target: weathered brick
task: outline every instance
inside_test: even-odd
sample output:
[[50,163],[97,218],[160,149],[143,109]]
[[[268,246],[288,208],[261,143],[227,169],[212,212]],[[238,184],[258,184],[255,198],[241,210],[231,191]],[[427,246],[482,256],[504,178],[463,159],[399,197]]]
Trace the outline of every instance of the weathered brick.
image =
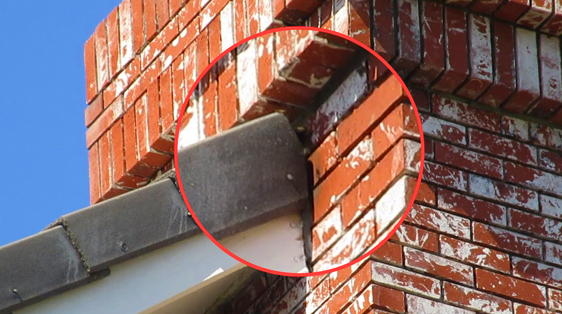
[[533,143],[551,148],[557,150],[562,150],[562,129],[556,129],[543,124],[531,123],[530,126],[530,137]]
[[438,116],[457,122],[461,124],[473,126],[485,129],[494,132],[500,132],[500,115],[494,112],[481,110],[462,102],[446,98],[439,95],[433,95],[432,100],[433,112]]
[[337,240],[339,236],[341,236],[342,231],[341,210],[339,206],[336,206],[333,210],[329,212],[326,216],[322,218],[312,230],[313,260],[317,259],[321,254]]
[[535,29],[539,27],[552,13],[552,0],[533,0],[529,2],[530,6],[528,10],[517,20],[517,24],[527,28]]
[[538,308],[525,305],[517,303],[514,303],[513,308],[514,306],[514,313],[517,314],[555,314],[554,312]]
[[474,285],[473,276],[473,271],[472,267],[466,265],[458,262],[411,248],[404,247],[405,266],[420,271],[422,271],[431,275],[448,279],[455,282],[464,283],[468,285]]
[[313,169],[313,173],[314,177],[313,179],[315,185],[324,178],[325,174],[329,172],[337,163],[339,155],[338,149],[336,141],[336,136],[334,132],[332,132],[309,157],[309,161],[312,163]]
[[397,48],[396,40],[395,36],[396,32],[394,24],[395,22],[395,10],[392,1],[375,1],[373,3],[372,24],[373,30],[372,34],[373,50],[379,54],[383,58],[387,61],[389,61],[395,56]]
[[418,228],[414,226],[408,224],[402,223],[392,238],[392,239],[401,243],[415,247],[434,252],[438,252],[438,237],[437,233]]
[[407,305],[410,313],[440,313],[463,314],[475,314],[475,312],[444,304],[440,302],[429,300],[412,295],[406,295]]
[[517,90],[502,108],[522,114],[540,94],[538,57],[537,48],[536,33],[531,31],[520,28],[516,28],[516,49],[517,81]]
[[557,195],[562,196],[562,185],[558,184],[562,181],[562,177],[557,175],[540,170],[526,167],[521,165],[510,162],[506,162],[505,166],[506,172],[506,179],[508,182],[517,183],[535,190],[550,192]]
[[510,259],[508,254],[497,251],[468,242],[443,235],[441,235],[439,239],[440,249],[441,254],[446,256],[466,263],[491,269],[506,273],[510,273]]
[[428,229],[458,237],[469,239],[470,237],[470,222],[468,219],[430,208],[416,204],[415,203],[405,221],[409,222],[416,225],[422,226]]
[[507,214],[505,206],[499,205],[461,194],[448,190],[439,188],[438,193],[438,206],[439,208],[459,215],[478,220],[505,226],[506,224]]
[[489,153],[498,156],[503,157],[530,165],[537,165],[537,152],[536,148],[530,145],[485,132],[474,129],[469,129],[468,135],[469,139],[469,148]]
[[443,165],[430,162],[424,162],[423,180],[429,182],[462,191],[467,191],[468,176],[465,172]]
[[469,38],[470,72],[469,77],[455,94],[468,99],[474,100],[484,92],[490,85],[493,81],[492,53],[490,27],[490,21],[488,18],[471,14],[468,19],[469,33]]
[[562,222],[557,220],[550,219],[518,210],[510,209],[509,226],[513,228],[533,234],[540,237],[543,237],[557,241],[562,241]]
[[[538,193],[512,185],[501,182],[494,181],[488,178],[483,177],[471,174],[469,178],[470,194],[492,200],[536,211],[538,210]],[[510,178],[509,174],[507,174],[507,178]],[[505,169],[508,172],[509,167]]]
[[466,145],[466,128],[462,125],[451,122],[444,120],[431,116],[421,114],[422,127],[425,135],[427,135],[442,140],[448,141],[457,144],[462,145]]
[[421,45],[419,19],[419,4],[417,0],[397,0],[397,16],[398,44],[397,55],[392,64],[393,68],[397,71],[400,76],[405,77],[415,69],[419,65],[421,56],[420,45]]
[[479,289],[496,293],[503,296],[520,300],[539,306],[544,307],[546,304],[546,289],[542,286],[537,285],[524,281],[503,275],[502,275],[481,269],[476,269],[476,282]]
[[541,28],[541,31],[557,36],[562,35],[562,3],[559,1],[553,1],[553,11],[551,17],[545,22]]
[[396,267],[376,262],[372,262],[372,278],[375,282],[409,292],[415,293],[436,299],[440,297],[441,291],[440,285],[438,280]]
[[100,180],[99,155],[99,151],[98,144],[94,143],[93,147],[90,147],[88,151],[89,169],[90,196],[90,203],[92,204],[97,203],[101,196]]
[[510,301],[473,289],[447,282],[444,282],[443,286],[444,298],[448,301],[460,306],[465,307],[478,312],[494,314],[512,314],[511,305]]
[[544,118],[548,117],[562,105],[562,90],[561,86],[562,82],[561,61],[560,52],[560,40],[555,37],[551,37],[542,33],[539,37],[539,41],[540,85],[540,97],[529,112],[532,114]]
[[503,165],[502,160],[482,154],[476,152],[440,142],[435,142],[435,161],[447,164],[458,168],[494,178],[499,179],[503,179]]
[[533,261],[517,257],[512,257],[512,263],[513,275],[516,277],[535,282],[544,285],[551,286],[559,288],[562,287],[562,269]]
[[529,141],[529,124],[527,121],[519,119],[506,116],[501,116],[501,133],[519,140],[524,141]]
[[371,255],[374,259],[379,261],[393,263],[397,265],[402,265],[403,261],[402,254],[402,246],[393,242],[387,241],[380,247]]
[[473,222],[473,239],[475,242],[494,247],[498,249],[540,259],[542,255],[541,241],[538,239],[496,227],[490,226],[476,222]]
[[475,0],[469,9],[473,12],[478,13],[486,15],[490,15],[501,5],[504,0]]
[[505,0],[499,8],[499,9],[495,11],[494,16],[502,20],[509,22],[516,22],[523,13],[528,10],[529,6],[529,0]]
[[414,73],[410,79],[413,83],[424,86],[429,86],[439,75],[445,69],[445,58],[443,44],[444,44],[443,25],[443,9],[441,4],[437,3],[424,1],[420,3],[422,7],[421,22],[422,26],[423,50],[421,63],[419,67]]
[[400,138],[405,137],[414,138],[419,137],[419,130],[415,113],[410,105],[400,104],[381,121],[373,131],[371,135],[373,142],[375,158],[380,159]]
[[516,89],[516,79],[515,48],[515,38],[514,29],[511,25],[497,21],[493,23],[493,53],[494,79],[492,84],[487,91],[482,94],[478,101],[491,106],[498,107],[513,94]]
[[562,198],[557,198],[545,195],[540,195],[540,200],[541,212],[543,215],[559,219],[562,218]]
[[452,7],[445,6],[445,31],[444,35],[445,43],[445,69],[441,77],[433,87],[435,90],[450,93],[457,89],[465,80],[469,74],[469,54],[467,42],[467,21],[466,12]]

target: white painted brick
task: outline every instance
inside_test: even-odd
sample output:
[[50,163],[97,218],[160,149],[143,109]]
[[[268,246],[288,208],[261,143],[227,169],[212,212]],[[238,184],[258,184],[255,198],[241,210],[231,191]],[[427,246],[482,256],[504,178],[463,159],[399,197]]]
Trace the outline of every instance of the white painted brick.
[[257,68],[256,60],[257,55],[256,46],[257,44],[255,40],[252,40],[237,48],[238,52],[237,59],[237,74],[239,102],[241,112],[246,112],[257,100],[258,95]]
[[221,34],[221,50],[224,51],[230,47],[235,44],[234,34],[233,11],[233,3],[231,0],[223,9],[220,14]]
[[407,303],[408,313],[439,314],[447,313],[448,314],[476,314],[475,312],[447,305],[443,303],[425,299],[417,296],[411,295],[407,295]]
[[120,58],[119,67],[126,65],[133,58],[134,52],[132,32],[132,18],[130,14],[124,14],[124,12],[131,12],[131,3],[128,1],[123,1],[120,6],[119,22],[120,48]]
[[555,264],[560,265],[562,265],[562,245],[557,244],[549,242],[545,242],[544,246],[545,248],[545,261]]
[[424,267],[420,267],[416,265],[411,263],[411,258],[408,258],[408,255],[422,255],[424,260],[432,265],[436,265],[442,267],[451,267],[451,271],[464,277],[463,279],[470,283],[472,285],[474,284],[473,279],[473,271],[472,267],[452,260],[448,259],[432,254],[408,247],[404,247],[405,262],[405,266],[423,272],[428,270]]
[[[404,269],[377,262],[372,262],[372,278],[375,282],[394,287],[408,292],[415,293],[436,299],[440,298],[441,292],[440,281],[436,279],[418,274]],[[401,277],[405,278],[412,277],[422,277],[430,283],[430,286],[420,285],[419,282],[406,280],[400,280]],[[413,312],[416,313],[424,313],[423,311],[421,312]]]
[[543,215],[553,217],[558,219],[562,218],[562,200],[561,198],[557,198],[545,195],[540,195],[540,203]]
[[492,80],[493,71],[492,68],[492,51],[490,35],[490,22],[489,18],[470,14],[469,19],[470,53],[471,62],[469,62],[471,69],[472,76],[485,80]]
[[[315,260],[330,246],[338,239],[342,231],[341,208],[339,205],[331,211],[313,228],[313,232],[320,240],[321,244],[313,250],[312,255],[312,259]],[[324,234],[330,234],[331,237],[328,241],[324,242]]]
[[379,200],[376,204],[375,208],[377,232],[382,232],[392,225],[392,223],[400,218],[404,212],[406,208],[408,200],[406,200],[407,188],[407,177],[405,176],[397,181]]
[[187,111],[183,117],[184,120],[187,116],[191,116],[189,121],[184,129],[180,131],[178,141],[178,151],[186,147],[196,143],[204,139],[205,137],[204,126],[203,101],[202,96],[196,96],[194,92],[192,95],[192,104],[187,107]]
[[560,41],[557,37],[553,37],[542,34],[540,36],[540,55],[541,63],[540,61],[541,71],[540,70],[541,78],[541,89],[543,97],[550,99],[562,101],[562,88],[561,84],[562,80],[561,68]]
[[519,90],[525,90],[536,94],[540,94],[539,77],[539,68],[537,54],[536,32],[520,28],[516,28],[516,40],[517,74],[517,85]]
[[[517,199],[519,195],[514,191],[506,195],[507,191],[500,192],[492,180],[487,178],[475,175],[470,174],[469,179],[469,189],[471,194],[487,198],[504,202],[513,205],[525,207],[532,209],[538,209],[538,197],[531,197],[524,203]],[[509,186],[508,184],[505,185]]]
[[[463,126],[452,122],[446,121],[432,116],[428,116],[422,123],[422,127],[425,134],[441,139],[446,140],[450,140],[450,137],[446,136],[451,132],[452,129],[457,129],[466,135],[466,128]],[[461,141],[457,141],[458,144],[466,145],[466,137],[463,137]]]

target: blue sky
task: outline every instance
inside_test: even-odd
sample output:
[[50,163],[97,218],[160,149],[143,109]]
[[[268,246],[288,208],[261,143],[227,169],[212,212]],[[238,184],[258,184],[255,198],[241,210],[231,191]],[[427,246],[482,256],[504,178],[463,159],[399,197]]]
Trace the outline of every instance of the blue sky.
[[83,60],[83,45],[98,24],[119,4],[121,0],[75,1],[0,1],[0,27],[2,34],[0,41],[0,162],[2,177],[0,181],[0,246],[9,243],[38,232],[62,215],[89,206],[88,164],[85,143],[84,111],[85,107],[85,84]]

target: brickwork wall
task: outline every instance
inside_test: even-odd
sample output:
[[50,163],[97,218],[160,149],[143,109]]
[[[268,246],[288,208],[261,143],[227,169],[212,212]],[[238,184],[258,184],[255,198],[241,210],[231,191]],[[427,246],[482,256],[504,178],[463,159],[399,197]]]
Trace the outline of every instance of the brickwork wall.
[[[562,129],[561,58],[559,37],[562,33],[562,5],[556,1],[469,0],[449,1],[398,0],[278,1],[164,1],[133,1],[124,3],[99,27],[86,45],[87,92],[89,105],[86,114],[91,166],[92,203],[147,183],[160,170],[170,166],[170,148],[179,107],[196,77],[229,44],[262,30],[287,24],[319,26],[346,34],[371,47],[392,64],[409,86],[420,113],[425,141],[424,179],[411,212],[393,237],[368,258],[351,267],[320,276],[305,278],[277,277],[265,273],[229,304],[231,313],[562,313]],[[405,187],[402,194],[407,201],[415,171],[407,156],[416,155],[417,126],[411,124],[412,112],[404,93],[381,64],[371,59],[351,73],[333,93],[306,123],[312,151],[310,158],[314,165],[315,195],[313,241],[313,267],[320,269],[340,264],[366,251],[355,252],[356,243],[363,243],[362,248],[375,246],[380,232],[396,221],[385,222],[376,217],[391,205],[376,205],[402,181]],[[313,102],[319,86],[282,70],[253,82],[236,80],[248,65],[261,74],[260,65],[251,62],[259,52],[259,43],[238,49],[207,78],[190,102],[184,128],[188,139],[184,143],[204,138],[264,112],[298,108],[296,117],[308,103],[297,104],[262,93],[278,81],[298,84],[314,91],[307,96]],[[389,137],[384,131],[387,118],[399,129]],[[385,184],[371,178],[398,169]],[[238,84],[250,84],[253,94],[233,96],[242,88]],[[228,95],[237,104],[226,109],[220,95]],[[338,43],[341,49],[350,49],[345,43]]]

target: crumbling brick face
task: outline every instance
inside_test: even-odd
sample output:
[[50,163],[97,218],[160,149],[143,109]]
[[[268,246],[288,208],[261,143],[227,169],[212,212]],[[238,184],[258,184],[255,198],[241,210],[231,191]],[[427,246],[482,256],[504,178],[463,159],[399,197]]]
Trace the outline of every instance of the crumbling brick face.
[[[562,237],[562,128],[561,61],[559,36],[562,32],[562,7],[558,1],[467,0],[455,1],[391,0],[262,1],[222,0],[172,2],[127,0],[98,27],[85,46],[87,108],[85,115],[90,163],[91,194],[93,203],[146,184],[158,171],[170,168],[171,144],[176,135],[189,135],[179,142],[183,146],[269,112],[279,111],[294,120],[311,104],[327,78],[333,76],[353,58],[354,48],[344,41],[335,42],[326,35],[294,32],[266,37],[238,48],[217,64],[215,76],[201,84],[189,100],[180,134],[174,134],[180,107],[195,79],[213,59],[235,42],[262,30],[288,25],[307,25],[339,31],[368,45],[394,66],[408,86],[421,114],[425,148],[423,180],[412,209],[391,239],[358,264],[324,275],[305,278],[278,277],[264,273],[256,284],[241,292],[228,313],[562,313]],[[314,181],[313,269],[320,270],[342,264],[361,254],[356,248],[373,247],[395,221],[383,214],[390,206],[377,206],[391,191],[402,190],[400,201],[394,198],[391,205],[407,201],[416,178],[416,155],[421,154],[419,130],[412,123],[412,109],[401,85],[373,58],[357,67],[307,121]],[[279,44],[288,41],[295,43],[293,51]],[[301,69],[314,69],[314,81],[309,75]],[[388,134],[387,122],[396,130]],[[168,4],[169,13],[159,13]]]

